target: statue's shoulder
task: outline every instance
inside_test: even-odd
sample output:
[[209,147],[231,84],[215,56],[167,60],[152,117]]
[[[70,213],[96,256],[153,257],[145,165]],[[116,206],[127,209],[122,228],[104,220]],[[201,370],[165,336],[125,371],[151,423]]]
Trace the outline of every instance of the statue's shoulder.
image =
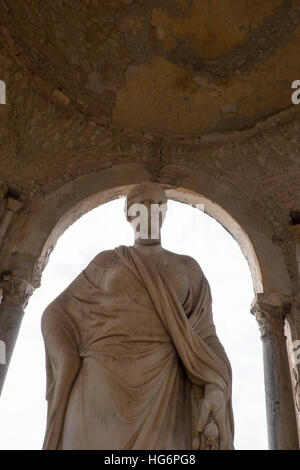
[[186,255],[180,254],[173,252],[168,251],[166,250],[170,256],[171,255],[177,262],[179,262],[182,264],[188,269],[193,271],[197,271],[198,273],[202,273],[202,270],[199,264],[193,257]]
[[179,255],[182,257],[182,261],[187,267],[189,269],[193,271],[195,271],[199,273],[202,273],[202,270],[199,264],[193,257],[186,255]]
[[115,250],[106,250],[101,252],[91,261],[95,264],[99,266],[109,268],[113,266],[117,263],[118,258],[116,253]]
[[198,284],[202,282],[203,280],[207,283],[207,280],[203,271],[201,267],[197,261],[192,257],[187,255],[179,255],[181,256],[181,260],[186,269],[186,271],[191,282]]

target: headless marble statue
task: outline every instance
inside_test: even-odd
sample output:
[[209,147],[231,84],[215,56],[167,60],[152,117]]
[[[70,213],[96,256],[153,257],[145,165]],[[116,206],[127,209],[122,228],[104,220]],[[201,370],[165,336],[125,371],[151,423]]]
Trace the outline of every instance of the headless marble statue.
[[[135,242],[133,246],[123,246],[99,253],[86,268],[44,311],[42,319],[42,331],[45,343],[46,355],[48,413],[44,449],[154,449],[158,450],[213,449],[233,449],[233,418],[231,400],[231,367],[225,352],[217,337],[212,317],[212,303],[209,284],[195,259],[167,251],[161,246],[160,231],[166,210],[154,212],[151,207],[166,208],[166,197],[161,185],[147,182],[134,187],[127,196],[126,215],[134,230]],[[141,220],[142,208],[146,208],[146,216]]]

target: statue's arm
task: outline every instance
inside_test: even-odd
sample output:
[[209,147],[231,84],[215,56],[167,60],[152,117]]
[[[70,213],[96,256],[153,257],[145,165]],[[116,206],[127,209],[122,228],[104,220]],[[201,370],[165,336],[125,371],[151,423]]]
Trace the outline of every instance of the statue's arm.
[[46,355],[47,391],[46,396],[48,404],[47,426],[43,448],[51,450],[57,449],[62,430],[67,405],[71,390],[81,365],[81,361],[73,331],[67,323],[57,318],[54,311],[50,308],[44,312],[42,319],[42,331],[45,343]]
[[188,272],[189,282],[193,300],[192,309],[195,316],[195,321],[191,318],[194,330],[205,343],[210,347],[226,366],[228,373],[228,379],[231,379],[231,366],[224,348],[217,335],[213,319],[211,290],[208,282],[198,263],[192,258],[188,256],[184,257]]
[[[100,289],[103,283],[103,277],[109,268],[113,266],[115,259],[114,250],[107,250],[98,254],[87,267],[59,297],[49,305],[43,314],[41,325],[45,344],[46,356],[47,390],[46,396],[48,404],[47,426],[43,449],[54,449],[58,448],[68,402],[72,388],[81,367],[81,360],[79,349],[82,339],[83,332],[82,313],[77,294],[84,283],[88,282]],[[84,303],[85,289],[80,291],[80,297]]]
[[220,440],[219,441],[219,449],[228,449],[233,448],[233,420],[231,414],[231,390],[231,383],[232,377],[231,366],[224,348],[221,343],[217,335],[213,321],[212,306],[212,300],[210,287],[198,263],[192,258],[186,257],[187,266],[189,271],[190,287],[193,292],[193,307],[196,312],[203,312],[198,318],[194,325],[194,329],[202,340],[205,342],[224,364],[227,371],[227,387],[223,390],[216,385],[211,383],[206,383],[204,387],[204,398],[199,402],[200,408],[199,418],[197,426],[197,431],[201,434],[212,416],[218,427]]

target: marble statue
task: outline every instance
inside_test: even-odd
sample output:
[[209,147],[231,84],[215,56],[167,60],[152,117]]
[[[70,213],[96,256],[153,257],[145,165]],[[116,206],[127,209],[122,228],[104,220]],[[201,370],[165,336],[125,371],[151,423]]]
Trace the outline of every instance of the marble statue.
[[146,450],[233,449],[234,430],[231,398],[232,388],[231,367],[225,352],[216,334],[212,316],[212,299],[209,285],[199,265],[193,258],[168,251],[161,246],[161,227],[165,217],[167,202],[165,192],[159,184],[147,182],[133,187],[127,196],[126,215],[134,230],[135,237],[134,246],[123,246],[99,253],[82,272],[43,312],[42,329],[46,352],[47,390],[48,411],[44,449],[104,449],[113,450],[142,449]]

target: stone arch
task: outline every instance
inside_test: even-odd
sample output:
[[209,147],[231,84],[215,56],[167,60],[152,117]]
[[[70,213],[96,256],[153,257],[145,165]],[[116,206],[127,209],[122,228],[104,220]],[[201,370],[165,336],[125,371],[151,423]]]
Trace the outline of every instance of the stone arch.
[[62,186],[43,200],[33,204],[29,213],[16,220],[14,228],[15,237],[9,241],[10,247],[4,266],[12,275],[12,296],[4,301],[0,308],[2,312],[2,329],[9,348],[6,367],[0,375],[0,388],[2,387],[20,324],[24,306],[35,287],[39,286],[42,272],[59,237],[70,225],[87,212],[103,203],[126,194],[131,186],[141,182],[152,180],[160,182],[165,188],[169,198],[185,203],[204,204],[206,212],[222,224],[238,242],[247,260],[252,275],[254,291],[256,295],[251,311],[255,314],[262,334],[263,345],[269,444],[270,449],[292,449],[299,448],[290,372],[286,345],[284,339],[284,320],[291,307],[292,289],[288,271],[282,251],[272,240],[273,232],[264,219],[253,210],[249,201],[236,195],[233,190],[201,171],[196,171],[180,165],[165,165],[159,170],[135,163],[116,165],[98,172],[87,174]]
[[[24,220],[20,220],[16,238],[6,264],[8,270],[13,270],[17,278],[27,280],[35,286],[39,285],[40,277],[55,244],[60,235],[83,214],[103,203],[125,194],[132,185],[151,179],[151,174],[142,164],[130,163],[88,174],[66,184],[40,202],[34,204]],[[205,212],[221,223],[231,234],[239,244],[248,262],[252,276],[255,295],[261,293],[291,295],[291,283],[282,250],[272,242],[272,231],[265,221],[253,210],[248,202],[237,197],[233,191],[201,171],[195,171],[179,165],[165,165],[155,179],[164,185],[169,198],[185,203],[196,204],[204,204]]]

